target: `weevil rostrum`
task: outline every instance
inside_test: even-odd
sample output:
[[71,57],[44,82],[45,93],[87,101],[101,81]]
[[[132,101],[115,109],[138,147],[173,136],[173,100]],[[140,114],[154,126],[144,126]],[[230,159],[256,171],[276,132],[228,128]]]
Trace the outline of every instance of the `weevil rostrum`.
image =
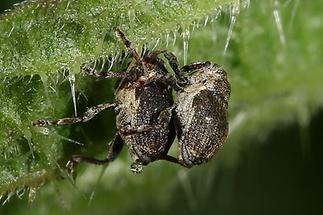
[[[224,142],[228,132],[227,113],[228,101],[230,93],[230,86],[227,80],[225,71],[215,64],[209,62],[187,65],[179,69],[175,55],[165,50],[147,51],[140,56],[132,47],[130,42],[121,30],[117,29],[116,35],[123,43],[133,59],[126,71],[116,72],[98,72],[90,68],[80,68],[85,74],[101,78],[121,78],[121,82],[116,90],[114,103],[102,104],[89,108],[82,117],[66,118],[54,120],[37,120],[32,123],[36,126],[61,125],[88,121],[100,112],[108,108],[115,108],[117,132],[111,144],[106,158],[101,160],[93,158],[77,155],[72,156],[66,166],[69,173],[73,174],[76,165],[82,162],[96,164],[105,164],[113,161],[119,154],[125,143],[133,160],[131,170],[136,173],[140,173],[143,167],[156,160],[166,160],[189,168],[206,162],[210,159]],[[177,133],[179,141],[179,154],[177,158],[167,155]],[[175,78],[169,74],[162,59],[157,56],[163,52],[175,74]],[[173,88],[177,91],[177,96],[174,104],[172,95]]]

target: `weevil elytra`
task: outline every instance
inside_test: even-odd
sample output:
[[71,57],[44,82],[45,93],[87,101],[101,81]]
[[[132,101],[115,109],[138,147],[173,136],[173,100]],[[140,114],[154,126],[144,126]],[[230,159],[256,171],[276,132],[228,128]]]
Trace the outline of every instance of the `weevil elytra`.
[[76,155],[73,156],[67,164],[68,171],[73,174],[74,169],[76,164],[83,162],[95,164],[105,164],[114,160],[122,149],[124,142],[128,147],[129,151],[133,161],[131,168],[133,172],[139,173],[144,165],[156,160],[163,159],[173,160],[166,155],[175,137],[175,133],[171,119],[173,106],[172,87],[176,82],[174,77],[168,74],[163,61],[157,56],[165,51],[143,52],[142,56],[139,55],[121,30],[116,29],[116,35],[122,42],[133,59],[126,71],[116,72],[103,72],[99,73],[93,69],[80,67],[82,71],[89,75],[101,78],[109,78],[116,77],[122,79],[115,93],[115,102],[112,104],[101,104],[90,108],[84,113],[82,117],[70,118],[66,118],[55,120],[37,120],[33,124],[37,126],[58,125],[69,124],[88,121],[101,111],[108,108],[114,108],[116,115],[116,120],[117,132],[112,142],[106,159],[100,160],[93,158]]
[[209,62],[199,63],[195,63],[179,68],[176,56],[169,52],[164,54],[174,71],[179,84],[182,88],[177,91],[174,113],[173,112],[176,132],[179,141],[178,156],[178,163],[188,168],[197,165],[207,162],[212,157],[224,143],[228,133],[227,111],[228,107],[228,102],[230,95],[230,85],[228,81],[226,72],[217,64]]

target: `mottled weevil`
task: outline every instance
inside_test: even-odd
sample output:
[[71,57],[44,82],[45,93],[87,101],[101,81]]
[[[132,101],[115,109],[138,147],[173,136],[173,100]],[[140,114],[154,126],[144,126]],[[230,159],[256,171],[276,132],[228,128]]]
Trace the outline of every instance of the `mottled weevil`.
[[131,156],[134,161],[131,166],[132,171],[137,173],[141,171],[142,167],[153,161],[162,159],[173,161],[173,158],[166,155],[174,139],[175,133],[171,119],[173,106],[172,87],[175,83],[175,78],[169,75],[162,60],[156,56],[166,51],[146,51],[140,56],[132,46],[130,42],[121,30],[116,29],[116,35],[123,43],[133,59],[126,71],[118,72],[103,72],[99,73],[93,69],[80,67],[82,71],[89,75],[101,78],[106,78],[117,77],[122,79],[115,93],[115,102],[112,104],[100,104],[90,108],[84,113],[82,117],[66,118],[55,120],[37,120],[33,124],[37,126],[58,125],[69,124],[88,121],[101,111],[107,108],[114,108],[116,115],[116,120],[117,132],[112,142],[106,159],[100,160],[93,158],[76,155],[73,156],[67,164],[68,170],[72,175],[76,164],[83,162],[95,164],[103,164],[108,163],[114,160],[122,149],[124,143],[127,145]]
[[173,114],[176,132],[179,142],[178,158],[177,162],[181,165],[189,168],[195,165],[199,165],[208,161],[224,143],[228,133],[227,111],[228,107],[228,102],[230,95],[230,85],[228,81],[226,72],[217,64],[209,62],[197,63],[186,65],[180,69],[175,55],[171,53],[165,53],[164,55],[168,60],[175,73],[178,83],[181,88],[177,90],[174,113]]

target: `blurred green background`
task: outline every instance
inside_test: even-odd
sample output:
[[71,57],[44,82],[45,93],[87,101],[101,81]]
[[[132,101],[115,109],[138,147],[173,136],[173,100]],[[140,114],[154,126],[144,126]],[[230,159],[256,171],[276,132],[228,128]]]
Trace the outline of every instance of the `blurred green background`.
[[[301,0],[269,1],[252,0],[249,8],[241,10],[233,29],[232,37],[225,57],[223,53],[230,21],[230,13],[222,13],[216,21],[200,27],[191,32],[189,42],[188,62],[211,60],[220,64],[227,70],[232,86],[232,96],[230,106],[230,134],[226,145],[212,161],[205,165],[188,170],[163,162],[156,162],[145,168],[143,174],[135,175],[129,171],[130,160],[125,149],[117,161],[106,168],[86,165],[80,166],[75,186],[67,180],[59,180],[45,184],[37,191],[37,195],[33,197],[33,192],[27,193],[20,198],[15,195],[4,205],[0,208],[0,214],[164,214],[168,213],[189,214],[323,214],[323,208],[323,125],[323,72],[323,38],[323,3],[318,0],[310,1]],[[94,154],[102,157],[105,153],[105,146],[112,137],[111,120],[114,114],[108,111],[86,125],[72,126],[70,138],[89,143],[85,148],[72,145],[64,146],[67,154],[78,152],[84,154]],[[79,99],[78,104],[80,112],[87,106],[93,105],[105,100],[105,96],[112,98],[114,81],[108,80],[101,81],[89,80],[85,88],[82,77],[78,77],[77,89],[83,92],[89,100]],[[179,38],[171,49],[183,60],[183,41]],[[66,80],[60,87],[61,94],[69,92],[69,85]],[[71,100],[67,98],[68,112],[73,113]],[[10,5],[9,1],[1,2],[2,10]],[[110,91],[109,95],[98,93]],[[279,31],[279,20],[283,31]],[[165,47],[165,41],[158,46]],[[171,152],[176,153],[176,145]],[[276,21],[277,13],[281,19]]]

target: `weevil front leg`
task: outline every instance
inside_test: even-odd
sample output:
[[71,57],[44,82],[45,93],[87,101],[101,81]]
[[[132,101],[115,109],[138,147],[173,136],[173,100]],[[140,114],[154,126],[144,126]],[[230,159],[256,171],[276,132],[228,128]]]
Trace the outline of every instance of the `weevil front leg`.
[[62,118],[63,119],[50,120],[42,119],[34,121],[33,124],[34,126],[43,127],[50,125],[61,125],[72,124],[80,122],[86,122],[93,118],[94,117],[99,113],[107,108],[116,107],[117,105],[113,103],[112,104],[108,103],[104,104],[99,104],[99,105],[88,108],[88,110],[80,117]]
[[79,163],[86,163],[98,165],[103,165],[109,163],[113,161],[117,158],[120,153],[122,149],[124,144],[122,139],[118,133],[117,133],[114,138],[109,148],[108,154],[107,154],[106,158],[101,160],[94,158],[83,156],[77,155],[73,155],[66,165],[67,171],[69,175],[73,175],[76,167]]
[[176,56],[171,52],[165,52],[164,55],[167,60],[168,60],[169,64],[173,70],[176,76],[176,78],[181,78],[183,75],[180,70],[178,61]]
[[199,62],[186,65],[182,67],[181,71],[187,73],[185,72],[189,72],[203,68],[208,67],[212,64],[211,63],[210,61],[205,61],[207,62]]
[[184,75],[185,73],[200,69],[211,65],[211,62],[208,61],[204,62],[199,62],[190,64],[183,66],[180,70],[177,58],[172,52],[166,52],[164,55],[165,57],[168,61],[175,74],[176,78],[180,81],[180,85],[182,81],[187,82],[187,80]]
[[[129,77],[128,71],[114,72],[97,72],[95,69],[87,68],[83,66],[81,66],[81,71],[88,75],[100,78],[124,78]],[[131,43],[126,37],[122,31],[118,28],[116,28],[115,31],[116,35],[120,41],[124,44],[127,50],[133,58],[134,58],[138,65],[143,65],[143,63],[142,59],[135,49],[132,47]]]
[[179,64],[176,56],[171,52],[168,52],[164,53],[165,58],[168,60],[169,64],[174,72],[175,74],[175,76],[178,81],[179,85],[185,85],[188,81],[187,79],[182,72],[179,67]]

